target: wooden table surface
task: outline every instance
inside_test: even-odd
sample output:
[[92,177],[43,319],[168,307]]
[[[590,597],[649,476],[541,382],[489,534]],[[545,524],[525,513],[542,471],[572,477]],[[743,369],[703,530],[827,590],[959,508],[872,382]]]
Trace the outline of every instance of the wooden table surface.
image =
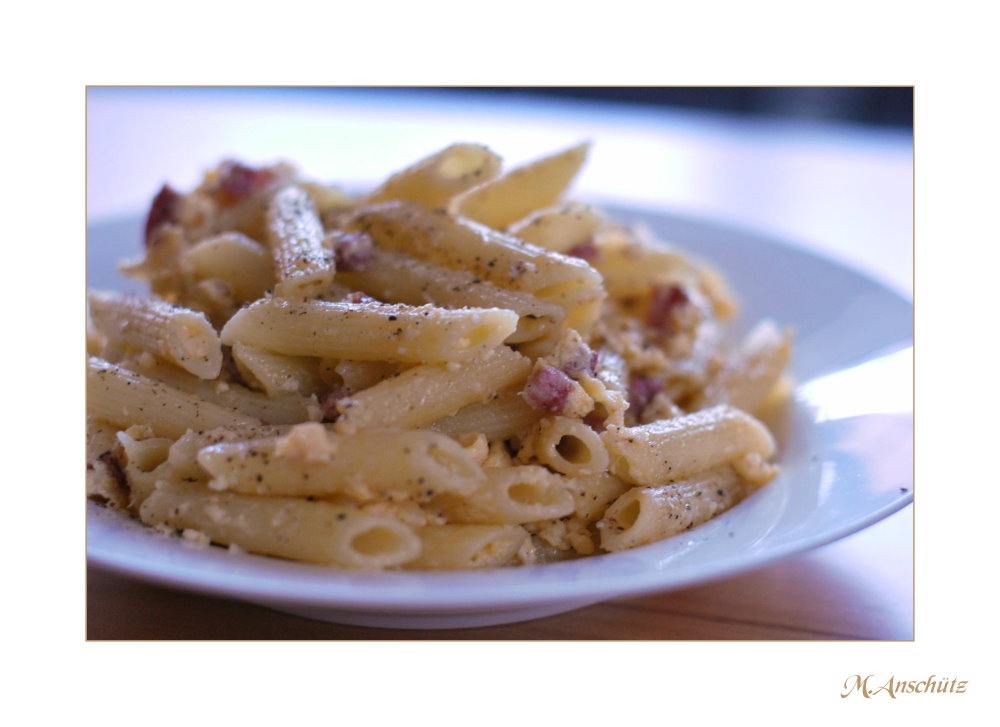
[[314,621],[239,602],[166,589],[93,568],[88,573],[87,604],[87,638],[93,640],[665,640],[906,640],[913,639],[913,531],[912,506],[871,527],[843,540],[756,571],[709,584],[666,593],[616,599],[572,612],[516,624],[453,630],[406,630],[365,628]]

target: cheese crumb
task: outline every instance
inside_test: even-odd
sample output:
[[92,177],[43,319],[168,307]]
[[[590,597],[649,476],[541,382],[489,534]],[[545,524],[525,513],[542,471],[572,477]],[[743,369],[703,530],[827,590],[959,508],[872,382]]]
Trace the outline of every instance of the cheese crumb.
[[325,427],[322,424],[311,422],[294,425],[287,435],[278,439],[274,451],[275,457],[302,460],[306,462],[320,462],[329,461],[334,452],[334,448],[329,440]]
[[186,541],[201,546],[206,546],[210,544],[211,540],[205,533],[191,528],[187,528],[182,531],[182,538]]

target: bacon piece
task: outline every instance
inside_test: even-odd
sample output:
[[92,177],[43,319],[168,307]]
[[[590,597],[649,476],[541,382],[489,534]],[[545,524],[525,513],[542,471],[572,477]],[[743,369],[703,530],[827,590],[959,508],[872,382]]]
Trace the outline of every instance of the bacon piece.
[[267,188],[278,178],[275,170],[267,168],[255,169],[234,161],[226,161],[220,166],[216,194],[216,201],[223,207],[233,206],[254,194]]
[[573,247],[567,251],[567,255],[580,258],[588,262],[590,262],[597,259],[599,251],[593,240],[589,240]]
[[683,288],[677,285],[655,286],[652,291],[646,321],[649,326],[668,335],[675,333],[677,326],[676,314],[681,307],[688,304],[690,300]]
[[152,233],[162,225],[180,222],[180,205],[183,197],[165,184],[154,198],[147,216],[144,231],[144,239],[147,246],[152,245]]
[[325,394],[319,405],[323,415],[323,421],[330,422],[336,421],[340,414],[337,405],[338,401],[350,397],[350,391],[347,387],[339,386],[335,386]]
[[568,398],[574,387],[574,382],[566,373],[551,366],[545,366],[535,369],[529,376],[521,395],[532,408],[546,410],[560,414],[564,409]]
[[338,233],[334,238],[335,263],[338,271],[348,272],[365,270],[372,262],[372,239],[367,233]]
[[630,377],[628,388],[629,409],[637,419],[641,417],[642,413],[656,395],[664,390],[663,384],[654,378],[636,375]]

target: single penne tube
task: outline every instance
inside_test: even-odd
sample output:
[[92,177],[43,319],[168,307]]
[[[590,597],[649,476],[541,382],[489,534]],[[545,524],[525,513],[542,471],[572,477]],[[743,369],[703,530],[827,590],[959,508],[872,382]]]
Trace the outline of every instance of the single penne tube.
[[353,198],[338,187],[320,183],[303,181],[299,183],[300,187],[309,194],[322,220],[326,220],[351,209],[356,203]]
[[597,475],[606,470],[609,462],[608,452],[598,433],[579,419],[560,416],[548,416],[540,420],[526,442],[525,448],[542,464],[560,473],[571,477]]
[[234,382],[201,380],[174,367],[155,363],[151,365],[145,364],[140,360],[133,369],[138,373],[195,396],[204,401],[239,412],[254,419],[276,424],[289,424],[307,421],[317,421],[322,417],[316,397],[296,394],[278,394],[271,396]]
[[485,478],[480,466],[462,446],[445,435],[423,430],[410,431],[371,429],[348,435],[329,433],[319,424],[303,424],[294,427],[283,437],[209,445],[198,453],[198,462],[212,477],[209,488],[272,496],[321,497],[346,493],[364,499],[402,496],[424,501],[441,492],[465,493],[474,490]]
[[763,424],[745,412],[727,405],[720,405],[689,414],[633,427],[611,427],[601,435],[611,457],[610,471],[625,481],[641,486],[655,486],[686,478],[730,462],[753,452],[766,461],[775,453],[775,440]]
[[266,222],[277,282],[275,294],[283,297],[300,298],[312,297],[324,293],[333,281],[335,264],[333,252],[323,246],[324,230],[315,206],[307,192],[300,187],[289,185],[277,191],[268,205]]
[[92,293],[89,298],[90,317],[95,327],[112,341],[154,354],[204,379],[212,379],[220,374],[222,363],[222,351],[219,335],[203,313],[167,303],[156,299],[109,293]]
[[200,451],[205,448],[219,443],[230,443],[283,436],[291,430],[289,425],[262,425],[256,426],[221,427],[209,430],[189,431],[179,438],[171,445],[167,459],[170,480],[184,482],[200,482],[207,483],[212,475],[199,464],[197,458]]
[[243,380],[271,396],[294,394],[312,395],[322,392],[329,388],[319,372],[320,360],[314,357],[289,356],[272,352],[238,341],[232,345],[232,356]]
[[455,523],[518,524],[563,517],[573,512],[574,502],[567,479],[535,464],[509,467],[485,468],[486,481],[478,489],[466,495],[445,494],[435,499],[432,503],[449,521]]
[[481,466],[486,460],[489,454],[489,442],[484,434],[476,432],[468,432],[453,438],[468,454],[475,462]]
[[314,563],[360,569],[375,570],[397,566],[418,557],[421,547],[420,540],[411,527],[393,518],[365,513],[355,507],[301,498],[269,497],[214,492],[198,484],[172,483],[158,488],[142,503],[139,517],[148,525],[162,525],[181,530],[190,529],[202,533],[215,543],[237,546],[249,552]]
[[116,436],[118,427],[88,415],[86,422],[86,493],[87,497],[115,509],[125,509],[129,500],[129,489],[122,470],[122,457],[121,446]]
[[603,549],[612,552],[636,547],[672,537],[707,521],[739,502],[744,495],[744,488],[738,476],[728,467],[722,467],[689,479],[655,487],[634,487],[616,499],[607,509],[602,519],[597,523]]
[[378,188],[361,200],[361,204],[392,200],[405,200],[431,207],[445,207],[453,197],[473,187],[493,179],[500,171],[501,159],[484,145],[457,143],[417,162],[390,177]]
[[420,305],[430,303],[448,308],[471,307],[509,309],[519,315],[517,330],[506,339],[505,343],[517,343],[538,338],[549,330],[563,318],[564,312],[559,306],[544,302],[529,293],[510,290],[480,279],[469,271],[455,270],[411,256],[406,253],[375,248],[371,251],[372,262],[362,270],[347,272],[338,272],[336,281],[354,290],[360,290],[386,302]]
[[609,504],[633,487],[605,471],[597,475],[573,477],[569,484],[569,488],[575,503],[574,515],[587,523],[595,521],[602,517]]
[[472,221],[454,218],[442,210],[432,210],[409,203],[395,202],[360,208],[345,221],[351,230],[368,233],[378,248],[386,250],[401,251],[448,268],[467,271],[479,279],[507,289],[529,293],[543,301],[557,305],[568,312],[579,305],[604,298],[601,276],[583,260],[550,251]]
[[722,402],[752,413],[757,413],[789,364],[791,356],[791,333],[780,331],[773,321],[765,320],[756,325],[747,335],[719,372],[707,382],[704,396],[698,401],[701,406],[711,406]]
[[253,426],[263,424],[260,420],[246,415],[235,409],[216,404],[106,361],[89,357],[87,375],[87,411],[93,416],[124,429],[137,422],[149,425],[158,435],[177,438],[189,430],[205,430],[227,425]]
[[337,405],[342,414],[336,421],[336,429],[344,433],[372,427],[411,429],[425,427],[472,404],[490,399],[495,393],[509,389],[523,382],[531,368],[530,360],[505,346],[501,346],[463,364],[426,364],[412,367],[342,400]]
[[556,252],[589,259],[597,252],[591,240],[601,223],[601,218],[592,206],[574,202],[539,210],[510,226],[507,231],[522,240]]
[[134,425],[116,434],[122,449],[121,462],[128,488],[130,509],[137,510],[141,504],[155,489],[158,482],[169,480],[173,472],[167,462],[170,449],[175,441],[171,438],[153,436],[145,425]]
[[451,208],[454,213],[496,229],[504,229],[536,210],[552,206],[559,201],[585,161],[589,150],[589,143],[583,143],[537,160],[509,171],[498,178],[473,188],[456,198]]
[[482,463],[483,468],[492,468],[511,467],[517,465],[509,448],[506,441],[501,440],[490,441],[486,459]]
[[601,431],[612,425],[624,425],[624,417],[629,405],[625,392],[608,386],[606,379],[601,376],[599,371],[595,377],[586,372],[578,376],[579,382],[584,391],[594,402],[593,410],[586,415],[586,423],[596,430]]
[[526,434],[545,413],[528,405],[518,391],[501,391],[487,400],[467,405],[454,414],[436,421],[430,425],[432,429],[454,437],[470,432],[483,434],[487,440],[491,442]]
[[229,231],[200,241],[193,246],[184,250],[180,257],[182,268],[190,269],[197,280],[221,279],[228,287],[236,303],[250,302],[259,298],[274,287],[276,281],[273,259],[268,250],[258,242],[236,231]]
[[221,341],[229,346],[241,341],[263,349],[293,356],[312,356],[329,358],[419,363],[469,360],[482,352],[499,346],[517,327],[517,314],[511,311],[492,308],[446,309],[428,305],[418,307],[365,302],[292,301],[279,298],[266,298],[238,311],[221,331]]
[[417,558],[404,564],[404,569],[427,570],[460,570],[478,568],[493,568],[508,565],[529,539],[527,531],[517,525],[446,524],[442,525],[431,525],[415,530],[422,543],[421,553]]
[[341,385],[351,392],[356,392],[370,387],[397,374],[402,370],[401,365],[383,361],[363,361],[341,360],[333,365],[332,370],[339,378]]
[[597,252],[591,263],[600,273],[610,298],[619,301],[626,300],[642,295],[655,285],[692,275],[694,271],[685,255],[664,245],[653,245],[644,243],[625,230],[615,227],[596,232],[594,242]]

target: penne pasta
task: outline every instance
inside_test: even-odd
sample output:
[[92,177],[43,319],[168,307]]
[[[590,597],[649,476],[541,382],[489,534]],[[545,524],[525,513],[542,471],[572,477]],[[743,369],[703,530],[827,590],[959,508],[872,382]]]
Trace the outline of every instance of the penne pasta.
[[510,390],[498,393],[486,400],[467,405],[452,415],[439,419],[430,425],[431,429],[456,437],[467,432],[482,433],[488,441],[504,440],[513,437],[526,434],[542,416],[543,412],[528,405],[518,392]]
[[376,249],[372,253],[371,263],[362,270],[338,273],[337,282],[356,290],[363,291],[385,301],[417,306],[429,303],[447,308],[477,307],[486,308],[501,308],[513,311],[519,315],[517,329],[504,341],[511,344],[537,339],[553,329],[565,315],[559,306],[544,302],[530,294],[506,289],[480,279],[470,272],[462,270],[454,270],[416,258],[401,252]]
[[521,240],[556,252],[580,257],[588,261],[597,255],[597,250],[592,240],[601,224],[601,217],[592,206],[572,202],[557,207],[541,209],[510,226],[507,231]]
[[275,193],[267,209],[267,229],[277,277],[276,295],[297,298],[313,297],[322,293],[332,284],[335,267],[333,253],[323,246],[324,231],[316,208],[307,192],[298,186],[287,186]]
[[320,497],[348,493],[361,499],[407,497],[424,500],[440,492],[470,492],[485,479],[481,468],[459,443],[443,435],[425,431],[402,431],[370,429],[349,436],[329,433],[319,424],[301,424],[282,437],[215,444],[201,449],[196,460],[212,476],[209,488],[272,496]]
[[718,374],[709,381],[699,402],[699,406],[710,406],[725,403],[756,414],[778,382],[790,362],[791,352],[791,335],[787,332],[781,333],[772,321],[761,321],[746,337]]
[[551,416],[541,419],[522,450],[522,455],[529,455],[555,471],[568,476],[596,476],[606,471],[609,463],[608,453],[598,433],[579,419],[561,416]]
[[316,397],[293,394],[278,394],[271,396],[261,392],[252,390],[236,382],[201,380],[174,367],[149,363],[139,360],[134,368],[136,373],[163,383],[192,395],[203,401],[233,410],[254,419],[276,424],[290,424],[305,421],[317,421],[322,417]]
[[461,143],[451,145],[393,175],[378,188],[365,197],[361,202],[366,204],[391,200],[403,200],[418,203],[431,208],[446,206],[452,198],[470,188],[491,180],[500,172],[501,159],[485,146]]
[[436,526],[427,526],[417,531],[422,547],[420,556],[404,565],[408,569],[435,570],[461,570],[477,568],[493,568],[508,565],[528,540],[528,533],[521,527],[514,525],[477,525],[447,524]]
[[226,283],[235,303],[244,303],[258,299],[274,287],[276,281],[273,259],[264,246],[239,232],[230,231],[203,240],[183,252],[180,256],[182,266],[191,270],[194,278],[200,281],[209,280],[220,280]]
[[451,523],[517,524],[562,517],[573,512],[574,502],[567,480],[541,467],[530,465],[485,468],[486,481],[477,490],[465,495],[444,494],[434,499],[433,504]]
[[157,488],[140,507],[140,517],[144,523],[198,531],[215,543],[238,546],[246,551],[314,563],[361,569],[376,570],[400,565],[417,557],[421,549],[420,540],[411,527],[393,518],[368,514],[358,508],[299,498],[273,497],[264,498],[232,493],[217,493],[196,484],[173,484]]
[[654,241],[647,230],[626,228],[593,206],[566,197],[590,147],[580,144],[505,172],[497,155],[481,144],[455,143],[416,161],[374,187],[348,195],[285,164],[256,167],[228,159],[206,173],[200,185],[184,194],[164,185],[151,204],[143,236],[143,257],[123,270],[150,285],[150,298],[92,293],[87,328],[87,498],[193,543],[347,569],[455,570],[530,566],[640,547],[684,532],[717,516],[777,476],[776,440],[758,416],[775,417],[786,396],[792,336],[767,320],[734,346],[723,328],[738,304],[718,270]]
[[750,454],[769,460],[775,449],[774,439],[764,425],[746,413],[725,404],[686,415],[634,427],[613,427],[601,435],[612,458],[611,471],[623,480],[639,485],[653,486],[685,478],[717,467]]
[[91,416],[125,429],[137,420],[144,423],[163,436],[177,438],[189,430],[202,430],[225,426],[251,426],[261,424],[260,420],[242,414],[234,409],[208,402],[198,397],[110,363],[92,357],[88,359],[87,382],[87,407]]
[[455,414],[464,407],[490,399],[495,394],[522,382],[530,369],[530,360],[506,347],[502,346],[485,353],[473,361],[463,365],[429,364],[412,367],[367,389],[340,400],[337,405],[341,414],[336,423],[337,431],[348,432],[370,427],[390,427],[409,429],[427,426],[441,419]]
[[160,301],[132,296],[103,293],[91,293],[89,300],[90,320],[111,341],[154,354],[204,379],[212,379],[219,375],[222,364],[222,350],[218,334],[203,314]]
[[531,294],[542,301],[560,306],[569,318],[578,308],[588,311],[605,297],[598,273],[582,260],[549,251],[472,221],[455,218],[440,210],[431,210],[407,203],[387,203],[358,209],[346,222],[349,229],[369,234],[378,248],[408,253],[418,258],[449,268],[467,271],[479,279],[507,289]]
[[271,352],[237,341],[232,346],[233,360],[243,379],[269,396],[279,396],[289,394],[300,394],[309,395],[326,391],[328,386],[321,376],[319,358],[288,356]]
[[243,342],[270,351],[293,356],[313,356],[344,359],[419,363],[469,360],[484,351],[495,348],[516,329],[517,315],[508,310],[467,308],[454,310],[425,306],[418,307],[372,303],[293,301],[276,298],[264,298],[237,312],[223,328],[220,339],[227,345]]
[[735,472],[728,468],[706,472],[699,477],[654,487],[634,487],[614,501],[597,525],[600,532],[602,548],[612,552],[644,545],[679,534],[710,519],[738,502],[744,496],[744,488]]
[[524,218],[534,211],[551,206],[558,202],[585,161],[590,145],[585,143],[538,160],[508,172],[496,179],[473,188],[456,199],[451,208],[456,214],[497,229],[502,229]]

